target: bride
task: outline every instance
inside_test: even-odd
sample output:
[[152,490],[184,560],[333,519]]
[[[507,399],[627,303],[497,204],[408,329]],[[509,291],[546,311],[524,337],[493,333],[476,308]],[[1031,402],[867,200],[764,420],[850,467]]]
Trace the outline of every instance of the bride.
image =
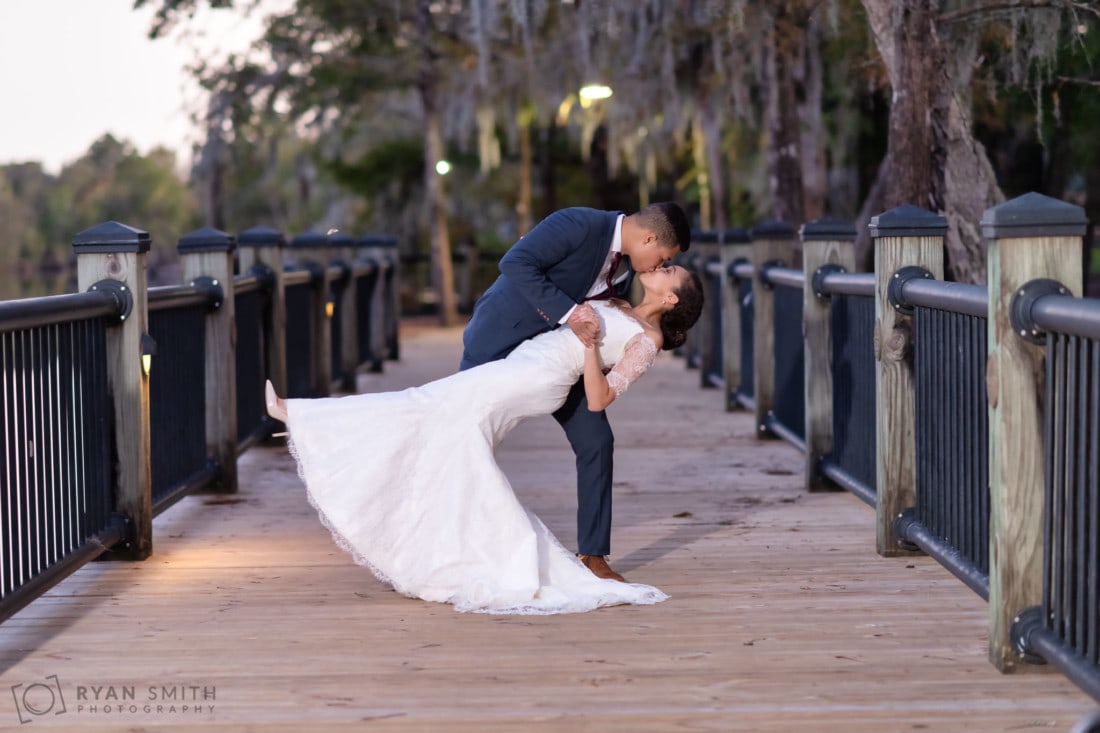
[[267,383],[268,413],[287,424],[291,449],[313,505],[338,544],[382,580],[406,596],[453,604],[458,611],[537,614],[582,612],[613,604],[653,604],[668,597],[655,587],[595,577],[517,498],[493,455],[498,444],[523,418],[554,413],[582,374],[590,410],[603,410],[649,368],[659,350],[679,347],[702,310],[702,288],[697,275],[674,265],[638,275],[645,296],[634,308],[620,300],[593,301],[579,307],[601,325],[601,343],[587,349],[566,325],[523,342],[506,357],[424,385],[397,392],[365,394],[336,398],[282,400]]

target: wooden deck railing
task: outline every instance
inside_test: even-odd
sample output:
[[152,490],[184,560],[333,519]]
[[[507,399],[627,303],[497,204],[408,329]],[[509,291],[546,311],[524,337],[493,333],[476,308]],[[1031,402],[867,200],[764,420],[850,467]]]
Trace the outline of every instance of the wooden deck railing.
[[384,359],[397,357],[396,249],[393,239],[301,236],[287,247],[281,232],[255,227],[236,237],[214,229],[200,229],[178,240],[185,284],[148,289],[144,261],[150,245],[148,233],[113,221],[80,232],[74,239],[80,293],[0,304],[0,358],[3,362],[3,489],[0,493],[0,621],[7,618],[88,561],[99,558],[142,560],[153,551],[152,517],[194,491],[236,492],[238,454],[270,434],[275,424],[266,416],[262,385],[267,377],[290,396],[325,396],[334,386],[353,391],[359,369],[380,369]]
[[[761,435],[781,436],[806,453],[806,488],[815,490],[834,485],[850,490],[875,507],[875,542],[880,555],[893,556],[925,551],[989,601],[989,660],[1001,671],[1027,670],[1034,661],[1048,661],[1100,700],[1100,462],[1100,301],[1082,300],[1081,250],[1087,222],[1081,208],[1032,193],[987,210],[980,224],[989,246],[988,288],[944,282],[943,239],[947,222],[937,214],[906,205],[874,217],[875,274],[853,273],[855,231],[841,222],[822,220],[802,226],[802,268],[791,268],[793,229],[770,221],[751,231],[751,246],[738,231],[720,246],[720,258],[706,252],[692,261],[723,300],[700,333],[720,333],[721,339],[698,338],[687,363],[708,369],[707,382],[721,385],[728,410],[749,405]],[[802,311],[783,305],[775,295],[778,289],[802,290]],[[745,337],[746,310],[751,308],[751,344]],[[752,365],[751,396],[746,388],[745,361]],[[744,247],[752,247],[751,266],[746,262]],[[782,384],[794,372],[797,383]]]

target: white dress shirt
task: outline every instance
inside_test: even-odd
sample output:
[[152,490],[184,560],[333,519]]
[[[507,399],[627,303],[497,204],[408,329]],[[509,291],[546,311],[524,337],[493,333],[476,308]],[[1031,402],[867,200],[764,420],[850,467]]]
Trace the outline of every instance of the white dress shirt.
[[[596,279],[586,294],[586,299],[601,294],[607,290],[607,279],[614,254],[622,252],[621,226],[625,215],[620,214],[617,218],[610,248],[604,262]],[[557,323],[564,325],[577,306],[572,306]],[[615,281],[616,283],[620,281],[627,275],[628,269],[620,262],[620,272]]]

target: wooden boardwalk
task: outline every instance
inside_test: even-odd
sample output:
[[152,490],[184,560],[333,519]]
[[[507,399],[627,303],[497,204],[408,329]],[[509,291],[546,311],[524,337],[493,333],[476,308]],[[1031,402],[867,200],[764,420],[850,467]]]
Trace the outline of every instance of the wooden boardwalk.
[[[1002,676],[985,661],[986,604],[928,558],[882,559],[874,553],[873,511],[846,493],[806,494],[801,489],[802,456],[783,443],[755,441],[749,415],[723,413],[718,393],[698,389],[698,375],[664,354],[657,367],[611,410],[617,438],[613,566],[632,579],[660,586],[672,599],[653,607],[615,607],[581,615],[524,618],[457,614],[448,606],[410,600],[390,592],[336,548],[311,511],[287,453],[277,445],[253,449],[242,458],[240,495],[189,497],[156,520],[154,556],[144,563],[97,563],[82,570],[0,627],[0,730],[34,730],[493,731],[987,731],[1066,730],[1097,706],[1056,672]],[[574,506],[572,457],[557,425],[547,418],[523,425],[503,446],[499,456],[522,498],[572,547]],[[396,389],[449,372],[459,359],[458,331],[406,333],[402,362],[360,380],[363,390]]]

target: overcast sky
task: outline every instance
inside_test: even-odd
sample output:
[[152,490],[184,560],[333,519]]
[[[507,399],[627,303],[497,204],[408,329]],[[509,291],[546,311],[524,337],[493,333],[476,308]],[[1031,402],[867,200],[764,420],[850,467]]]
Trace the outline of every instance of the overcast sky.
[[[142,153],[159,144],[176,150],[182,165],[189,163],[191,144],[196,138],[188,115],[203,106],[199,89],[183,68],[193,60],[196,45],[207,55],[221,58],[230,51],[241,51],[262,32],[260,17],[244,18],[237,12],[202,10],[188,27],[201,30],[202,37],[185,38],[179,33],[153,42],[145,36],[153,13],[148,8],[138,12],[131,9],[133,0],[0,0],[0,164],[31,160],[42,161],[48,171],[57,174],[62,164],[81,156],[95,139],[108,132],[132,142]],[[266,5],[286,5],[285,0],[266,0]]]

